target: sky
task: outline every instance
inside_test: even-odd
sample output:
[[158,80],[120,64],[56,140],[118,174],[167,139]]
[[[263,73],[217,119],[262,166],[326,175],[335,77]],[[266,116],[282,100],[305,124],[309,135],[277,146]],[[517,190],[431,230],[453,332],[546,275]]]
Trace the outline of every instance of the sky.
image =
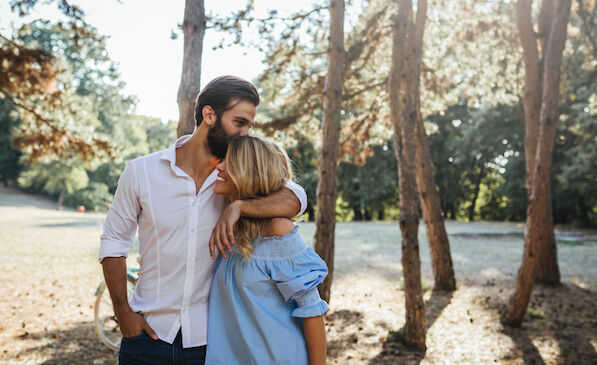
[[[182,32],[178,31],[178,24],[182,23],[184,12],[184,0],[73,0],[72,4],[79,5],[86,14],[86,21],[97,28],[99,33],[109,36],[106,46],[110,57],[117,62],[122,78],[126,83],[125,94],[138,96],[137,114],[161,118],[163,120],[178,120],[178,107],[176,101],[182,66],[183,44]],[[212,48],[223,36],[211,30],[207,30],[204,41],[201,82],[202,86],[217,76],[231,74],[250,80],[254,79],[264,68],[262,64],[263,55],[257,51],[236,46],[213,51]],[[0,5],[0,31],[7,32],[12,24],[17,26],[23,22],[28,22],[38,18],[57,20],[61,16],[55,5],[38,5],[31,15],[22,19],[11,13],[7,3],[3,1]],[[310,2],[260,0],[255,2],[257,15],[275,7],[280,13],[296,11],[300,5],[308,7]],[[205,0],[206,12],[222,15],[244,8],[247,0]],[[179,32],[179,37],[174,40],[170,39],[172,31]]]

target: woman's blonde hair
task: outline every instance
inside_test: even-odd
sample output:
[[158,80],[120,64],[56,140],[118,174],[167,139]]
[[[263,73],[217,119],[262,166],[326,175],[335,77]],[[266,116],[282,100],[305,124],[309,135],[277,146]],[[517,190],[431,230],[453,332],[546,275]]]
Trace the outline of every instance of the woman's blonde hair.
[[[229,144],[226,159],[226,169],[229,176],[237,188],[239,199],[250,199],[268,195],[281,189],[285,186],[287,180],[292,179],[292,170],[290,160],[284,149],[271,142],[256,137],[246,136],[240,136],[232,139]],[[242,217],[237,223],[234,233],[236,243],[241,254],[248,259],[254,251],[251,243],[260,233],[262,229],[269,219],[263,219]]]

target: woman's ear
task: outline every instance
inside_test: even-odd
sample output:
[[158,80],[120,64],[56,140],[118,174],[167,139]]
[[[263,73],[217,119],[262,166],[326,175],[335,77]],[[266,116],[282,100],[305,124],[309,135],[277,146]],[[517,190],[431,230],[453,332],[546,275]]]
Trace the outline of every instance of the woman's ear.
[[203,123],[204,122],[206,122],[210,127],[214,125],[217,119],[216,113],[215,112],[211,106],[207,105],[202,108]]

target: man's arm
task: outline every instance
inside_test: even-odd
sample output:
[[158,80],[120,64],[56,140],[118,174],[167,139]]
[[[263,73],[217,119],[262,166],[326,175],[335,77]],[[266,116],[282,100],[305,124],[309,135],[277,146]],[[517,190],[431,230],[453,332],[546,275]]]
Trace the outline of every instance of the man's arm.
[[152,339],[156,340],[159,338],[140,314],[133,312],[129,304],[127,296],[127,282],[126,257],[107,257],[102,260],[102,265],[106,284],[108,288],[113,304],[115,316],[117,317],[119,326],[123,336],[127,338],[137,336],[144,330]]
[[[211,258],[215,259],[215,249],[226,259],[227,253],[231,252],[231,244],[234,244],[234,236],[233,234],[234,226],[241,216],[256,218],[271,218],[276,217],[291,218],[304,211],[302,200],[306,201],[306,196],[303,189],[299,185],[295,184],[300,190],[293,186],[288,186],[267,196],[255,199],[239,200],[234,201],[226,207],[214,229],[210,238],[209,245]],[[302,191],[303,196],[297,196],[302,194],[299,192]]]
[[129,305],[127,295],[127,279],[126,260],[131,242],[135,235],[137,228],[137,220],[141,209],[138,198],[138,184],[134,167],[129,162],[119,179],[114,198],[104,223],[101,239],[99,258],[103,268],[105,281],[112,299],[115,314],[118,320],[120,329],[124,337],[132,337],[138,335],[144,330],[153,338],[157,339],[156,335],[141,315],[133,312]]

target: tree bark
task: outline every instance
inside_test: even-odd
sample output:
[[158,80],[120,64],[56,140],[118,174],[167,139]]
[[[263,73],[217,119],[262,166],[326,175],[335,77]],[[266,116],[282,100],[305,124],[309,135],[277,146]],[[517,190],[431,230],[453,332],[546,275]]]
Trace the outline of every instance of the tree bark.
[[419,1],[417,7],[417,23],[413,23],[412,4],[410,0],[397,0],[398,12],[394,20],[393,33],[392,63],[389,81],[390,109],[394,130],[394,141],[398,164],[400,199],[400,227],[402,238],[402,262],[404,281],[406,312],[406,320],[404,330],[404,340],[405,344],[422,350],[426,349],[425,338],[425,310],[421,280],[418,235],[418,226],[419,222],[418,211],[416,171],[416,135],[417,115],[419,111],[419,66],[416,61],[423,43],[417,40],[422,37],[426,12],[426,0]]
[[468,218],[470,222],[474,222],[474,216],[476,204],[479,195],[481,182],[484,175],[483,169],[481,167],[479,173],[476,177],[476,179],[474,182],[474,186],[473,195],[471,200],[471,204],[468,210]]
[[62,188],[59,195],[57,203],[57,210],[61,211],[63,208],[63,201],[65,194],[65,188]]
[[421,209],[426,229],[432,264],[434,279],[434,290],[444,290],[451,291],[456,290],[456,283],[448,237],[445,226],[439,191],[435,182],[428,140],[425,131],[422,116],[420,110],[420,94],[419,89],[421,68],[423,53],[423,38],[425,26],[427,3],[420,1],[417,10],[415,45],[415,67],[414,82],[417,86],[412,91],[416,93],[417,104],[416,109],[416,179]]
[[558,0],[556,7],[544,57],[543,84],[539,124],[539,131],[535,162],[530,188],[531,194],[527,211],[527,224],[522,264],[519,270],[515,291],[503,320],[504,324],[515,327],[520,326],[524,317],[529,302],[536,276],[536,267],[543,264],[539,261],[539,253],[542,249],[540,239],[544,231],[549,229],[553,230],[553,222],[550,214],[546,216],[545,211],[551,208],[550,177],[554,142],[559,116],[558,110],[559,96],[560,71],[561,61],[566,39],[566,33],[570,12],[571,0]]
[[354,221],[362,221],[363,219],[361,208],[360,206],[356,207],[353,207]]
[[193,133],[196,124],[194,114],[195,101],[200,88],[201,65],[202,57],[203,43],[206,27],[204,0],[186,0],[184,16],[182,27],[184,36],[183,62],[181,80],[178,91],[177,100],[179,108],[179,121],[177,129],[177,135],[180,136]]
[[434,279],[434,290],[444,290],[451,291],[456,290],[456,282],[451,255],[449,240],[445,226],[444,218],[441,206],[439,191],[436,185],[433,174],[433,166],[431,160],[428,141],[424,128],[422,118],[418,112],[417,123],[417,144],[416,149],[417,171],[417,183],[422,214],[426,229],[428,242],[430,249]]
[[345,7],[344,0],[330,0],[329,8],[331,21],[328,54],[328,72],[324,89],[324,100],[323,104],[324,114],[322,129],[322,145],[320,157],[318,163],[318,172],[316,228],[314,238],[314,246],[316,251],[328,265],[329,274],[319,288],[320,296],[329,303],[330,299],[330,291],[333,278],[335,223],[335,213],[337,193],[336,185],[340,127],[340,116],[345,58],[344,43],[344,11]]
[[[543,79],[545,58],[547,54],[547,44],[552,28],[556,0],[543,0],[541,6],[538,18],[538,31],[537,35],[534,30],[531,16],[532,0],[520,0],[516,6],[516,11],[517,26],[523,50],[523,58],[525,66],[525,90],[523,99],[525,127],[525,140],[524,144],[527,180],[526,184],[529,201],[532,194],[532,181],[537,151],[539,131],[539,120],[541,111],[543,88]],[[557,250],[553,228],[553,224],[548,225],[543,233],[537,237],[539,248],[537,252],[540,270],[536,272],[536,282],[554,285],[560,284],[560,277],[557,259]],[[553,222],[551,205],[550,201],[544,214],[544,222]],[[539,51],[537,40],[541,46]]]

